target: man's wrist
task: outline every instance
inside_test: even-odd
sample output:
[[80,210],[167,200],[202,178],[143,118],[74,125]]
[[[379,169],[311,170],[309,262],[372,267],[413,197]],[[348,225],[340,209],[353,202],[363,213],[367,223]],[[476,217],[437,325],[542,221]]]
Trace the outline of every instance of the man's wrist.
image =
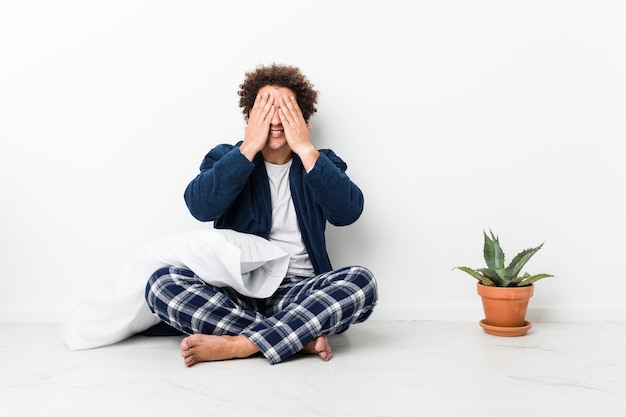
[[258,152],[251,147],[244,141],[239,147],[240,153],[246,157],[249,161],[253,161],[254,158]]
[[298,154],[307,173],[313,168],[316,162],[319,157],[319,151],[314,147],[312,146],[303,152],[299,152]]

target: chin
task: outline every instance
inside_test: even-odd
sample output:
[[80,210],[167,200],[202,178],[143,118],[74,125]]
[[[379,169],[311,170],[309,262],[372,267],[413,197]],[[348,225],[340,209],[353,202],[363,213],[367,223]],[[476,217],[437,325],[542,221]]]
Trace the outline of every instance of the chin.
[[286,140],[283,136],[282,138],[272,138],[268,139],[267,144],[270,150],[279,150],[289,146],[288,145]]

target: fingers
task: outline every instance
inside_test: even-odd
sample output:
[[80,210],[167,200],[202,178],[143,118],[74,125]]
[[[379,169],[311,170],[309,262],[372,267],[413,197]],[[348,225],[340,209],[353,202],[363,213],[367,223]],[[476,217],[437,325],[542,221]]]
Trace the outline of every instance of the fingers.
[[257,95],[249,116],[247,127],[255,136],[263,134],[267,135],[273,117],[275,113],[274,98],[267,94]]
[[315,148],[311,141],[311,135],[310,126],[306,123],[301,110],[294,96],[286,95],[278,99],[278,113],[285,133],[285,137],[290,149],[302,159],[303,166],[309,171],[315,163],[319,154]]
[[279,99],[279,115],[283,123],[293,124],[295,123],[306,124],[301,110],[294,96],[289,96],[285,95],[285,96]]
[[254,159],[255,154],[263,148],[267,140],[270,127],[271,121],[275,113],[274,98],[267,94],[257,95],[249,115],[243,143],[240,147],[240,151],[250,160]]
[[254,123],[269,124],[269,122],[273,116],[274,110],[274,98],[267,93],[262,95],[257,95],[256,99],[250,112],[249,121],[252,121]]
[[295,142],[306,142],[310,141],[310,126],[306,123],[301,110],[297,103],[295,97],[286,95],[278,99],[278,115],[281,120],[287,136],[287,141],[291,144],[295,145]]

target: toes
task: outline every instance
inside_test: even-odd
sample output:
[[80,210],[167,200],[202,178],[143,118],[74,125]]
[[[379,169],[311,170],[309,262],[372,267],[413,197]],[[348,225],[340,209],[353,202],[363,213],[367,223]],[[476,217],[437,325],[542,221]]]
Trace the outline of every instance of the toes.
[[195,362],[191,356],[189,356],[184,358],[184,363],[186,367],[190,367],[195,364]]
[[189,341],[188,342],[189,337],[185,337],[181,342],[180,347],[182,351],[188,350],[190,346]]

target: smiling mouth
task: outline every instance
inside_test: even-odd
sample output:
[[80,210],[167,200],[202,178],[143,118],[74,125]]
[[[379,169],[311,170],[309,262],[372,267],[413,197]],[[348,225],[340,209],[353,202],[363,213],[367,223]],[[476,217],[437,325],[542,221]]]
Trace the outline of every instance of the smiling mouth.
[[284,130],[283,129],[279,129],[275,130],[276,129],[270,129],[270,133],[273,134],[280,134],[284,132]]

